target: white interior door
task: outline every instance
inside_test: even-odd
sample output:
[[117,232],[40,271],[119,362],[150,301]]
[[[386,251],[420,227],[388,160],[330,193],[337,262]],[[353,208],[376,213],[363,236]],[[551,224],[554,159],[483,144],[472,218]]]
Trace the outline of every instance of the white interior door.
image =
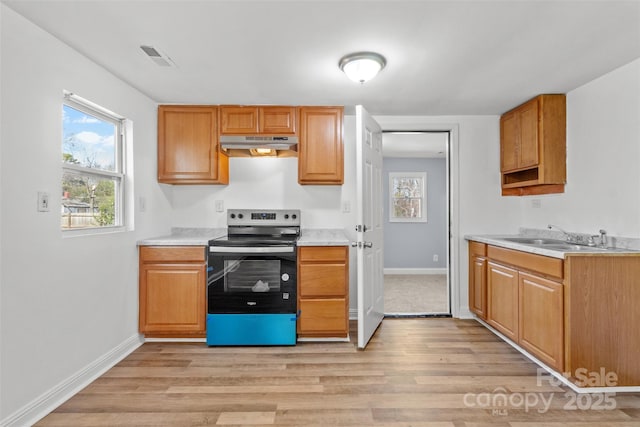
[[357,252],[357,295],[358,317],[358,347],[364,349],[384,317],[383,258],[382,159],[382,130],[378,123],[370,116],[362,106],[358,105],[356,109],[357,179],[357,242],[355,243]]

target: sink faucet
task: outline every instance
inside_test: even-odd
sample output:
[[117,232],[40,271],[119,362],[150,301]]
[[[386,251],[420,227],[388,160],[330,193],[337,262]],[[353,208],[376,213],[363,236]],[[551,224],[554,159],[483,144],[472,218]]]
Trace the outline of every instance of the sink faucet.
[[600,247],[606,248],[607,246],[607,234],[606,230],[602,229],[599,230],[600,236]]
[[551,224],[550,223],[547,227],[548,229],[552,229],[554,228],[558,230],[564,234],[565,238],[565,240],[569,241],[570,239],[570,234],[563,229],[555,225]]

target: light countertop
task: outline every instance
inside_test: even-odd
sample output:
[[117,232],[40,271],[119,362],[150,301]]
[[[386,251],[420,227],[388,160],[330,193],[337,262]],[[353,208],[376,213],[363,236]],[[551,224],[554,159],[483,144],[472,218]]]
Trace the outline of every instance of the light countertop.
[[[526,237],[532,237],[531,233],[516,235],[465,235],[466,240],[489,244],[495,246],[556,258],[564,259],[567,254],[594,254],[606,256],[610,255],[633,254],[640,255],[637,250],[625,248],[616,248],[611,250],[603,251],[596,247],[580,246],[580,250],[564,250],[550,249],[540,245],[527,244],[504,240],[505,238]],[[548,238],[550,236],[539,236]],[[554,235],[552,238],[558,237]]]
[[137,241],[138,246],[204,246],[208,245],[209,240],[224,236],[227,232],[227,228],[172,228],[171,234],[162,236],[144,239]]
[[[209,240],[220,237],[225,236],[227,232],[227,228],[173,228],[170,234],[161,236],[142,239],[137,242],[138,246],[204,246],[208,245]],[[349,241],[343,229],[301,229],[301,238],[297,242],[298,246],[341,246],[348,245]]]
[[347,237],[343,229],[301,229],[301,236],[297,242],[297,246],[342,246],[349,245],[350,240]]

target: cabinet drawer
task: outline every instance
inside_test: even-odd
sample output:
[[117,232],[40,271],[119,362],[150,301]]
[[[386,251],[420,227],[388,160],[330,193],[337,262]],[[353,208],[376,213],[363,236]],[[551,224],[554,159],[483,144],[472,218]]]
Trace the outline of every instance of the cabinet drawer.
[[563,265],[564,263],[562,259],[555,258],[534,254],[489,245],[487,248],[487,254],[488,258],[527,270],[537,272],[543,275],[561,279],[564,277]]
[[205,246],[140,246],[140,258],[142,263],[155,262],[205,262]]
[[298,320],[298,332],[302,334],[309,333],[311,334],[336,335],[346,336],[348,329],[347,300],[345,298],[335,298],[331,299],[301,299],[299,304],[300,316]]
[[343,263],[324,263],[320,264],[301,264],[298,273],[300,285],[300,297],[326,296],[338,296],[342,297],[346,295],[346,265]]
[[483,243],[473,241],[469,241],[469,253],[470,257],[473,255],[484,257],[487,253],[487,245]]
[[299,255],[299,259],[301,262],[310,261],[334,261],[345,262],[348,255],[348,248],[345,246],[313,246],[305,247],[300,247]]

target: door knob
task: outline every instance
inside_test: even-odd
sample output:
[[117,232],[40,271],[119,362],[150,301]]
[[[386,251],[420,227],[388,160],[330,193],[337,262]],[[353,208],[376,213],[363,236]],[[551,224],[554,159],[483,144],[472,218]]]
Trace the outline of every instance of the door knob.
[[371,242],[364,242],[363,245],[364,248],[371,248],[373,247],[373,243]]
[[351,246],[354,247],[361,247],[362,245],[362,243],[360,242],[351,242]]

